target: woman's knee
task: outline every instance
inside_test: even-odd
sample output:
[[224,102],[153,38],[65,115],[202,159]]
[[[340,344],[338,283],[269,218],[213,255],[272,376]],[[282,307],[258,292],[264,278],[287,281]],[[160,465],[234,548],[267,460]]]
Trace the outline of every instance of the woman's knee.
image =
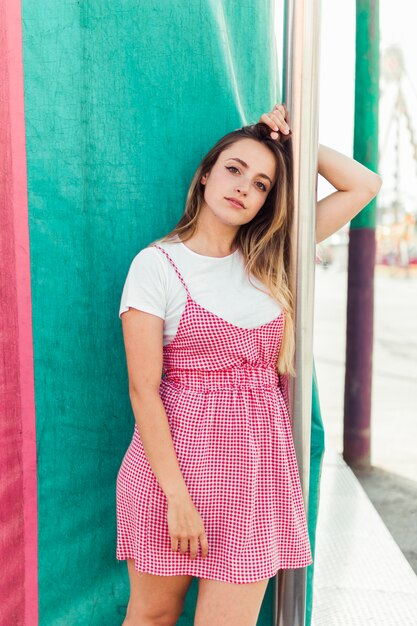
[[270,579],[268,578],[253,583],[235,584],[216,580],[200,579],[195,616],[194,626],[222,626],[226,624],[230,626],[255,626],[267,586]]
[[130,597],[127,609],[125,626],[175,626],[183,610],[186,595],[192,580],[192,576],[161,576],[135,570],[133,559],[128,561],[128,569],[130,581]]
[[141,606],[138,608],[128,608],[125,620],[122,626],[175,626],[182,612],[182,607],[179,609],[174,606],[161,607],[151,606]]

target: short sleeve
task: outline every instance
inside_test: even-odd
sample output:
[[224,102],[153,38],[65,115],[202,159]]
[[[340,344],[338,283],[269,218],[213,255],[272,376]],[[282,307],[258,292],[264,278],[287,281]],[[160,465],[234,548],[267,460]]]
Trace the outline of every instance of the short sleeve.
[[125,282],[122,293],[119,310],[119,317],[131,307],[135,308],[142,311],[153,314],[165,320],[166,314],[166,277],[164,265],[161,262],[160,255],[152,248],[143,248],[134,258],[131,263]]

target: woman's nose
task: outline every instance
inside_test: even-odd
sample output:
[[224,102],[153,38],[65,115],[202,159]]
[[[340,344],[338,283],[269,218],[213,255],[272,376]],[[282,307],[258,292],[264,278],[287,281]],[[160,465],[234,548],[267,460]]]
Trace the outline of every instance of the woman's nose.
[[236,186],[236,191],[240,193],[241,192],[246,192],[247,190],[247,184],[243,183],[240,183],[240,184]]

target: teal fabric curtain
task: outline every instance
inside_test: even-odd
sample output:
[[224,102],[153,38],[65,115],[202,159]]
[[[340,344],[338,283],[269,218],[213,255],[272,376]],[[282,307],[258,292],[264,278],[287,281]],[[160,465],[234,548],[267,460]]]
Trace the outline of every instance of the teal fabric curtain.
[[309,534],[313,558],[313,563],[307,567],[307,584],[306,607],[306,626],[310,626],[312,622],[314,582],[314,577],[316,534],[320,495],[320,483],[323,459],[325,448],[325,436],[320,405],[318,384],[316,370],[314,360],[313,363],[312,400],[311,430],[310,463],[309,499],[308,516]]
[[[143,247],[172,228],[182,213],[189,182],[202,156],[221,135],[246,123],[253,123],[280,99],[271,0],[249,3],[215,0],[205,2],[172,0],[159,5],[149,0],[78,0],[22,1],[23,46],[32,290],[38,469],[39,526],[39,609],[41,626],[122,624],[128,598],[127,566],[115,559],[115,484],[117,471],[131,437],[134,423],[128,396],[126,365],[118,309],[123,282],[132,257]],[[196,593],[196,579],[187,597],[187,607],[179,623],[191,625]],[[259,622],[271,624],[272,595],[268,588]]]

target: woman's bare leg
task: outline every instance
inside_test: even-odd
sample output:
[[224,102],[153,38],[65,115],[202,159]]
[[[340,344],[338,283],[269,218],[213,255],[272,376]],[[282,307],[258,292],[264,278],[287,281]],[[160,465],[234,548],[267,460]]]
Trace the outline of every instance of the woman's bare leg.
[[269,578],[252,583],[236,584],[200,578],[194,626],[255,626],[257,621],[265,592],[268,584]]
[[188,575],[168,576],[162,576],[136,571],[133,559],[127,559],[127,564],[130,582],[130,597],[125,620],[121,626],[174,626],[182,612],[185,598],[193,577]]

